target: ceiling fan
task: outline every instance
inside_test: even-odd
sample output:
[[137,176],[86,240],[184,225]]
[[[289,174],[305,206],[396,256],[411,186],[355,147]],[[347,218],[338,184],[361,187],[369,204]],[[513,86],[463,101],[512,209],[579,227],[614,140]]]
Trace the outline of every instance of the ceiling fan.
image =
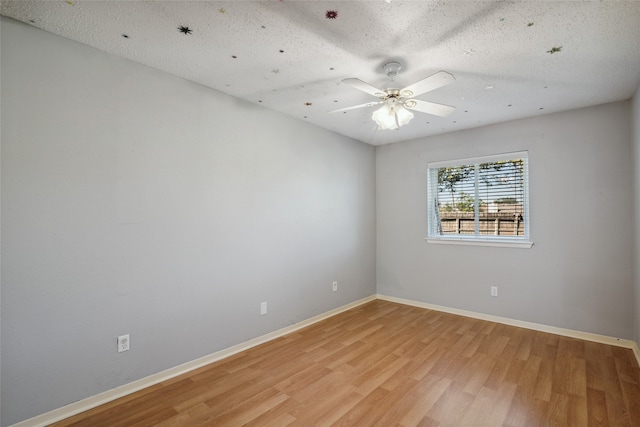
[[[350,110],[384,104],[381,108],[373,113],[372,118],[378,125],[378,129],[398,129],[409,122],[414,116],[411,110],[438,116],[445,117],[455,111],[455,107],[416,99],[414,97],[451,83],[456,80],[451,73],[440,71],[402,89],[389,88],[385,90],[379,89],[357,78],[351,78],[343,79],[342,82],[378,98],[381,100],[330,111],[329,113],[343,112]],[[385,74],[393,80],[401,68],[399,62],[389,62],[384,65]]]

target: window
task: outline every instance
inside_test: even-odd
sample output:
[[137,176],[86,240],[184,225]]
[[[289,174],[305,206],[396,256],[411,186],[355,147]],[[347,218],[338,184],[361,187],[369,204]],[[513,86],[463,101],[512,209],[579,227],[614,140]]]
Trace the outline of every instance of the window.
[[460,243],[507,246],[530,247],[528,191],[528,152],[519,152],[478,158],[432,163],[428,163],[428,243]]

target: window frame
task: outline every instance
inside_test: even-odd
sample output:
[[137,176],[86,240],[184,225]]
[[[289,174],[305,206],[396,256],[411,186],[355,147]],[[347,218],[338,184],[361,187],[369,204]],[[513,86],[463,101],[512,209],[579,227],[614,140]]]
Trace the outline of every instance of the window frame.
[[[531,240],[530,219],[529,186],[529,172],[528,151],[519,151],[506,153],[468,158],[434,162],[427,163],[427,235],[425,239],[427,243],[444,244],[450,244],[523,248],[531,248],[534,242]],[[499,236],[479,235],[477,223],[474,235],[466,234],[448,235],[437,234],[437,225],[434,220],[436,215],[435,203],[438,193],[437,172],[439,168],[482,164],[517,159],[524,159],[523,209],[524,235],[520,236]],[[474,198],[476,209],[479,201],[476,190]],[[474,221],[479,221],[477,211]],[[477,179],[475,185],[478,186]]]

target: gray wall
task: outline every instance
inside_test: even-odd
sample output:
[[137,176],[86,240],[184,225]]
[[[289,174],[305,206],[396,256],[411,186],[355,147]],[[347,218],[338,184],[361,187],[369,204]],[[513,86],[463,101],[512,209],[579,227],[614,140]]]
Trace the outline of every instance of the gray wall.
[[635,205],[634,215],[635,223],[635,245],[633,253],[634,268],[634,297],[635,317],[634,321],[635,333],[635,340],[640,346],[640,88],[639,86],[632,101],[633,144],[633,148],[634,154],[633,158],[634,162],[634,186],[633,190]]
[[[542,324],[630,339],[634,337],[633,316],[633,206],[630,101],[611,104],[521,120],[377,148],[377,291],[382,294]],[[534,246],[530,249],[429,244],[425,242],[426,230],[426,168],[428,162],[493,154],[522,150],[529,150],[531,233]],[[499,297],[490,297],[491,285],[499,286]]]
[[[375,151],[372,147],[174,77],[12,21],[2,19],[2,425],[8,425],[278,329],[375,293]],[[131,351],[116,354],[116,335],[131,334]],[[259,302],[269,301],[269,315],[259,316]],[[339,292],[330,291],[333,280],[339,281]]]

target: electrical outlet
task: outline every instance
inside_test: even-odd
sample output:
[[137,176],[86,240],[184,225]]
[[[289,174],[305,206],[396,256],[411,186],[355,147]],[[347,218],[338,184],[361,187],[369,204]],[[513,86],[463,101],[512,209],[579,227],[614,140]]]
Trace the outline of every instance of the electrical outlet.
[[338,282],[336,281],[334,281],[332,285],[332,289],[334,293],[335,292],[338,290]]
[[267,302],[261,302],[260,307],[260,314],[262,315],[266,315],[267,313]]
[[498,295],[498,287],[496,286],[492,286],[491,289],[491,296],[493,297],[497,297]]
[[130,349],[130,338],[129,334],[117,337],[117,349],[118,353],[122,352],[127,351]]

